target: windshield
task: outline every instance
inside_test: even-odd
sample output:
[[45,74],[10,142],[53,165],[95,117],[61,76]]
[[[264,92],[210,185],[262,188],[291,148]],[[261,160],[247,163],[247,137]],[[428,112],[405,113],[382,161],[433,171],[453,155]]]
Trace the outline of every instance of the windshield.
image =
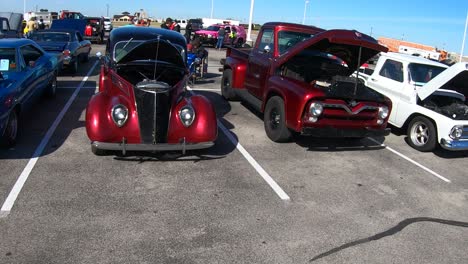
[[143,42],[144,41],[134,41],[131,39],[127,41],[121,41],[116,43],[114,47],[114,53],[113,55],[114,61],[119,61],[128,54],[129,50],[130,51]]
[[16,71],[17,67],[17,62],[14,48],[0,48],[0,72],[3,72]]
[[5,31],[8,30],[7,20],[6,19],[2,19],[0,25],[0,29],[1,31]]
[[447,68],[430,65],[424,64],[422,64],[410,63],[408,67],[410,75],[410,77],[413,82],[426,83],[428,82],[436,76],[446,69]]
[[283,54],[285,51],[294,46],[300,42],[305,40],[314,36],[313,34],[309,33],[300,32],[286,31],[279,31],[278,34],[278,47],[280,54]]
[[44,33],[33,33],[29,38],[35,41],[42,42],[69,42],[70,40],[70,34],[66,33],[52,32],[48,32]]
[[205,30],[212,31],[218,31],[220,27],[218,26],[210,26]]

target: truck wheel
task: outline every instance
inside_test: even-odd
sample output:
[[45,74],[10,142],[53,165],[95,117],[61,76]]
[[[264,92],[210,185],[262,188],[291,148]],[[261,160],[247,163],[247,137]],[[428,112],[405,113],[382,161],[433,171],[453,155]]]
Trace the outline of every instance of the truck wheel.
[[272,141],[277,142],[286,142],[290,140],[291,136],[291,132],[286,125],[285,116],[285,109],[284,102],[282,98],[278,96],[274,96],[269,99],[266,105],[264,116],[264,127],[267,135]]
[[436,129],[433,123],[426,117],[420,116],[413,118],[409,124],[407,132],[408,140],[409,145],[415,149],[422,152],[428,152],[434,150],[436,146],[437,142],[437,134]]
[[48,85],[46,89],[46,96],[50,98],[51,98],[55,97],[56,93],[57,83],[57,74],[55,71],[52,79]]
[[232,70],[228,69],[227,69],[223,71],[223,74],[221,82],[221,91],[222,95],[226,100],[231,101],[238,100],[238,98],[234,91],[232,87]]
[[18,114],[16,110],[17,109],[13,109],[8,117],[8,119],[5,130],[3,134],[0,138],[0,146],[5,147],[11,147],[15,145],[17,140],[18,132],[18,123],[19,125],[18,118]]

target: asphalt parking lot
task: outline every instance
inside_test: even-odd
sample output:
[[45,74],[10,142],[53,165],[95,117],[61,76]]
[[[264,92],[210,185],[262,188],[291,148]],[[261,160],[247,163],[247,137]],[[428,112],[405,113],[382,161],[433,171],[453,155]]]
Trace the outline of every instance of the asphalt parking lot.
[[[0,204],[0,263],[468,263],[468,152],[448,152],[440,149],[432,153],[421,153],[410,148],[398,131],[385,138],[370,138],[359,141],[328,139],[296,138],[293,142],[281,144],[272,142],[266,137],[261,116],[240,102],[226,102],[220,95],[221,74],[218,70],[223,53],[209,48],[209,74],[190,88],[195,92],[205,95],[215,104],[220,128],[215,146],[208,150],[193,152],[179,158],[155,154],[99,157],[92,154],[84,125],[85,106],[96,90],[99,71],[98,61],[94,55],[74,76],[64,72],[59,78],[57,98],[40,102],[21,122],[21,133],[18,145],[14,149],[0,150]],[[93,54],[104,51],[104,45],[93,45]]]

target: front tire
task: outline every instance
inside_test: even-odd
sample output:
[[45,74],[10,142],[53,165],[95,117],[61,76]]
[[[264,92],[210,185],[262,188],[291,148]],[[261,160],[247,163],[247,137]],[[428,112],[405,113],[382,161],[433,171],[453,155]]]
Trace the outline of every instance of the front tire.
[[436,128],[432,121],[425,117],[420,116],[413,118],[409,124],[407,131],[408,141],[409,145],[415,149],[422,152],[427,152],[432,151],[435,149],[437,142],[437,133]]
[[54,73],[53,77],[48,86],[46,92],[46,96],[50,98],[52,98],[56,96],[57,82],[57,73]]
[[238,98],[234,91],[232,87],[232,70],[228,69],[227,69],[223,71],[223,74],[221,82],[221,91],[222,95],[227,101],[231,101],[238,100]]
[[264,115],[264,127],[267,135],[272,141],[277,142],[288,142],[291,138],[291,132],[286,125],[284,100],[278,96],[274,96],[269,99],[266,105]]
[[76,57],[75,60],[72,65],[70,71],[71,69],[71,73],[76,74],[78,72],[79,64],[78,66],[79,57]]
[[17,141],[18,131],[19,122],[18,118],[18,114],[16,110],[17,109],[12,109],[8,118],[8,119],[5,130],[3,134],[0,139],[0,145],[4,147],[11,147],[15,145]]

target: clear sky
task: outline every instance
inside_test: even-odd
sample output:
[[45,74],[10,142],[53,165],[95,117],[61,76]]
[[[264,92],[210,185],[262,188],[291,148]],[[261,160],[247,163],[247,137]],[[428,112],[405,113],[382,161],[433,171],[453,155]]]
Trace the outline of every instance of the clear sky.
[[[256,0],[254,7],[254,23],[262,23],[270,21],[282,21],[302,23],[304,12],[306,8],[306,24],[311,24],[327,29],[338,28],[355,29],[375,37],[385,36],[434,46],[459,53],[461,49],[465,24],[468,8],[468,0],[390,0],[386,1],[374,0],[312,0],[306,5],[304,0]],[[178,18],[210,17],[213,2],[213,18],[233,18],[248,23],[251,0],[170,0],[163,1],[155,0],[26,0],[26,11],[44,8],[53,11],[58,11],[63,9],[76,10],[91,16],[106,16],[108,4],[110,16],[127,11],[131,13],[143,9],[147,12],[150,17],[163,18],[169,17]],[[24,0],[0,0],[0,11],[8,11],[23,12]],[[466,43],[464,55],[468,54],[468,43]]]

